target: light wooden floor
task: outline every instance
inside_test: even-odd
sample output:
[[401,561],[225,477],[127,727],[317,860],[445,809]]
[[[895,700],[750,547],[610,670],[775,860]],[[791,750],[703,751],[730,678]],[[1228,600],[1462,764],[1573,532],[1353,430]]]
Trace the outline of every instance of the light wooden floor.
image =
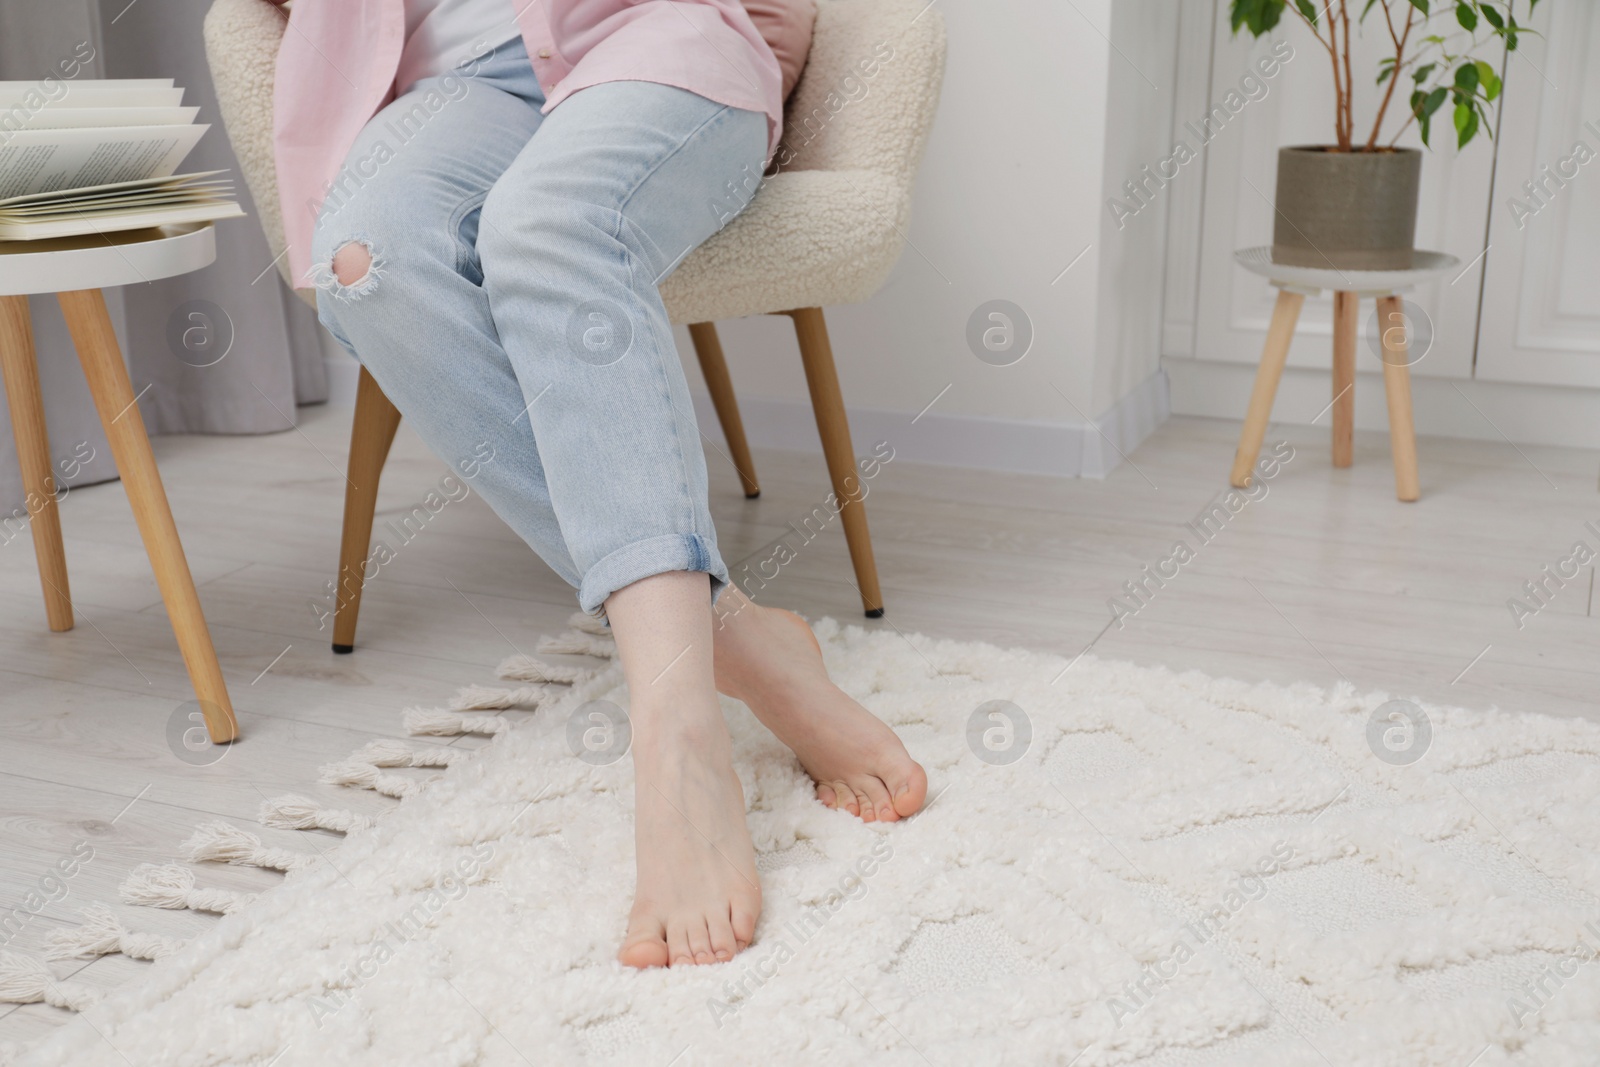
[[[1121,628],[1108,628],[1108,598],[1167,553],[1189,519],[1226,486],[1237,424],[1175,418],[1104,482],[992,474],[891,462],[872,483],[868,507],[889,613],[874,626],[1077,654],[1103,631],[1094,654],[1253,679],[1350,683],[1427,701],[1600,718],[1600,620],[1592,617],[1592,570],[1586,569],[1519,631],[1505,602],[1582,539],[1600,544],[1581,524],[1600,520],[1596,455],[1588,452],[1443,440],[1422,441],[1423,500],[1397,504],[1385,437],[1358,436],[1355,468],[1331,470],[1326,430],[1273,427],[1267,442],[1289,439],[1298,454],[1251,504]],[[73,490],[63,512],[78,627],[65,635],[48,633],[28,537],[0,546],[0,916],[9,911],[78,840],[90,842],[95,857],[9,946],[35,952],[45,931],[72,922],[84,904],[115,901],[117,884],[136,863],[170,861],[196,822],[218,815],[252,827],[260,800],[292,789],[369,812],[393,803],[366,793],[314,785],[316,768],[376,737],[397,736],[403,706],[440,704],[459,684],[488,681],[497,661],[558,627],[574,607],[571,593],[475,498],[449,505],[368,585],[356,654],[335,657],[311,607],[335,569],[349,410],[305,408],[299,431],[263,437],[160,437],[155,446],[246,738],[210,768],[177,760],[165,741],[169,718],[191,695],[120,485]],[[712,452],[712,496],[723,551],[731,562],[756,555],[823,501],[827,487],[821,456],[759,453],[762,498],[745,502],[729,463]],[[805,547],[757,599],[863,623],[838,523]],[[403,427],[384,481],[378,522],[410,510],[446,472]],[[0,1039],[27,1040],[67,1018],[54,1008],[0,1008]],[[120,908],[136,928],[187,937],[214,921],[194,914]],[[115,986],[148,965],[114,957],[55,971],[92,984]],[[234,867],[207,872],[205,883],[243,889],[270,887],[279,875]],[[306,847],[305,836],[254,828],[270,843]]]

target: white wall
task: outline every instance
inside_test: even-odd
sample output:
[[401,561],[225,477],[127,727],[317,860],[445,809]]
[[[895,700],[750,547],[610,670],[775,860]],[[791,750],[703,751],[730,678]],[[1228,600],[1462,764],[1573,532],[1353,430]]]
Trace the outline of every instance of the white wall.
[[[1165,223],[1143,217],[1120,234],[1104,209],[1105,193],[1167,153],[1176,34],[1168,0],[1012,0],[1004,3],[946,0],[936,6],[946,20],[950,52],[940,108],[918,181],[909,245],[887,285],[865,305],[827,309],[829,323],[857,444],[892,433],[918,459],[1070,474],[1097,473],[1099,434],[1084,419],[1104,417],[1116,429],[1116,403],[1158,374],[1161,270]],[[770,318],[718,324],[753,445],[817,449],[805,384],[789,322]],[[977,360],[965,342],[967,319],[981,303],[1005,299],[1023,308],[1035,330],[1031,352],[1014,366],[996,367]],[[1145,415],[1111,434],[1125,450],[1165,412],[1145,403]],[[695,390],[704,392],[685,330],[678,341]],[[910,420],[949,386],[915,428]]]

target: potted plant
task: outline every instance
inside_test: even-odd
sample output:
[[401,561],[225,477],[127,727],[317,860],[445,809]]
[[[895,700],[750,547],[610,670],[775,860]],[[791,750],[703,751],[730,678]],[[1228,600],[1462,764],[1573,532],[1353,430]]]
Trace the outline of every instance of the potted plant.
[[[1525,29],[1515,17],[1516,0],[1230,0],[1232,32],[1245,29],[1257,38],[1275,28],[1287,10],[1305,26],[1327,53],[1333,76],[1336,109],[1333,144],[1280,147],[1276,192],[1273,260],[1299,266],[1365,270],[1410,268],[1422,161],[1418,149],[1395,147],[1399,137],[1415,121],[1424,144],[1428,146],[1435,116],[1448,101],[1458,146],[1466,146],[1480,131],[1491,138],[1490,105],[1499,97],[1502,81],[1491,64],[1475,55],[1500,40],[1510,52]],[[1376,23],[1378,13],[1393,53],[1380,60],[1376,80],[1383,93],[1370,129],[1357,127],[1352,101],[1351,24]],[[1406,109],[1390,113],[1399,82],[1409,77],[1411,85]],[[1392,119],[1393,136],[1384,141],[1386,119]],[[1528,0],[1529,15],[1539,0]]]

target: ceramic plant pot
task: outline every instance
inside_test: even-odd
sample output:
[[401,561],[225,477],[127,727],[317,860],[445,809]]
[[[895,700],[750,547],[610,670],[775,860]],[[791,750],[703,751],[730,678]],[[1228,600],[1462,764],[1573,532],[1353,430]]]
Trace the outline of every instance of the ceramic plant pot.
[[1422,153],[1412,148],[1367,152],[1341,152],[1322,146],[1280,147],[1277,176],[1273,261],[1297,266],[1361,270],[1407,269],[1411,268]]

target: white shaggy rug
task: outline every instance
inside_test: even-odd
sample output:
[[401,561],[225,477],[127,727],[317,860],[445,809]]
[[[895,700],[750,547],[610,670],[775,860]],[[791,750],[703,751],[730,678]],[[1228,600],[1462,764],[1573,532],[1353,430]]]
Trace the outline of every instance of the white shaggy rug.
[[[730,965],[635,973],[612,962],[629,907],[633,866],[631,760],[598,767],[573,756],[566,736],[570,710],[592,699],[627,700],[613,668],[582,682],[368,829],[357,827],[329,862],[306,867],[32,1049],[22,1062],[76,1067],[215,1064],[338,1065],[590,1064],[667,1065],[1195,1064],[1468,1066],[1594,1064],[1600,1039],[1600,892],[1600,727],[1586,722],[1426,707],[1427,729],[1368,722],[1387,697],[1217,680],[1085,658],[1080,661],[823,623],[818,632],[838,682],[894,727],[929,771],[936,803],[910,823],[871,826],[821,807],[793,758],[738,704],[727,705],[763,878],[765,911],[754,946]],[[1406,745],[1428,748],[1407,764]]]

